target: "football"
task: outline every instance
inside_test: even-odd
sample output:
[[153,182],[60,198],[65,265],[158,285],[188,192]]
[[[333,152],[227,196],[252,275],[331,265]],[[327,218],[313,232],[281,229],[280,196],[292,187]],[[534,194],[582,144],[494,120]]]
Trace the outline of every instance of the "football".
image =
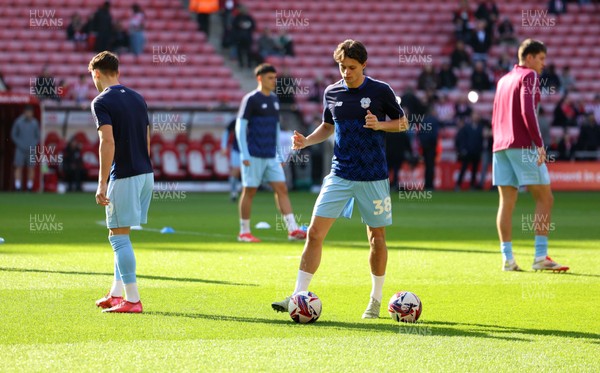
[[412,323],[418,320],[422,311],[422,304],[418,296],[411,292],[405,291],[400,291],[392,296],[388,305],[388,312],[394,321]]
[[309,291],[302,291],[292,296],[288,305],[288,311],[292,319],[297,323],[305,324],[315,322],[320,316],[322,308],[322,304],[321,301],[317,295]]

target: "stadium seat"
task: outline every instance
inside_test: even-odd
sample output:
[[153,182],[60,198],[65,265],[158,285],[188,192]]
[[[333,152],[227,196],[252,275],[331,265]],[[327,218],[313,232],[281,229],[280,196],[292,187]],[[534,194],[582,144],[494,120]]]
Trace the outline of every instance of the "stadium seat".
[[204,180],[209,179],[212,175],[212,171],[207,162],[206,163],[206,158],[199,143],[194,143],[189,146],[187,151],[188,165],[187,169],[189,174],[191,178]]
[[172,144],[164,144],[161,150],[160,156],[161,160],[161,175],[166,178],[171,179],[177,179],[179,180],[185,178],[186,172],[180,168],[180,164],[178,152],[176,147]]

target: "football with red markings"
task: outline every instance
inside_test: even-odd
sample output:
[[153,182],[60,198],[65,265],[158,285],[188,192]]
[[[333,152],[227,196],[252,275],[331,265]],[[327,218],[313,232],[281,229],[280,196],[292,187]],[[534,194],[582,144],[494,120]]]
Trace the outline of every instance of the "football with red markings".
[[400,291],[392,296],[388,305],[388,311],[393,320],[400,322],[415,323],[419,318],[422,311],[422,303],[417,295],[408,291]]
[[297,293],[292,296],[288,305],[288,310],[291,318],[297,323],[305,324],[314,322],[321,316],[322,305],[321,301],[315,293],[308,291],[303,291]]

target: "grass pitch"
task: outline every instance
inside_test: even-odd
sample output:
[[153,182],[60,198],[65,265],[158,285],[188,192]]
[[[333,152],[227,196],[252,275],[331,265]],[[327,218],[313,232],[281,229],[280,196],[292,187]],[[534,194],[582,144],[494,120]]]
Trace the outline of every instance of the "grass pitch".
[[[413,325],[396,324],[383,312],[380,320],[360,320],[370,292],[367,237],[359,217],[338,220],[326,240],[322,263],[309,288],[324,302],[321,318],[313,325],[297,325],[285,314],[272,312],[270,304],[292,292],[303,243],[288,242],[270,194],[261,192],[255,199],[252,223],[267,221],[272,229],[252,232],[264,240],[260,245],[235,242],[238,226],[236,207],[225,194],[156,193],[145,230],[132,232],[144,313],[140,315],[102,314],[93,302],[107,292],[112,280],[113,256],[103,225],[103,209],[95,205],[93,194],[48,195],[28,194],[0,194],[0,236],[7,240],[0,247],[0,371],[99,371],[116,369],[138,371],[349,371],[600,371],[600,258],[597,254],[600,241],[600,193],[557,193],[550,239],[550,256],[571,268],[568,274],[534,273],[529,269],[533,258],[533,234],[528,227],[534,204],[528,194],[521,195],[514,217],[514,252],[524,273],[503,273],[495,228],[497,193],[438,193],[393,197],[394,225],[387,230],[389,256],[384,295],[384,303],[398,290],[414,291],[424,303],[420,322]],[[308,223],[316,195],[295,192],[291,198],[299,223]],[[160,228],[172,226],[176,234],[160,234]]]

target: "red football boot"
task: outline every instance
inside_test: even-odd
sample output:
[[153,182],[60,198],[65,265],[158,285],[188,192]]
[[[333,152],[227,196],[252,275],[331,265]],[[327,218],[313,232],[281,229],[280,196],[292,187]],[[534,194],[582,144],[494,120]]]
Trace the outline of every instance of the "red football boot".
[[96,306],[104,309],[113,307],[117,305],[123,301],[123,297],[117,297],[111,296],[109,292],[106,296],[100,299],[95,302]]
[[106,309],[101,312],[116,313],[142,313],[143,310],[141,301],[139,301],[135,303],[124,300],[122,300],[119,304],[111,308]]

